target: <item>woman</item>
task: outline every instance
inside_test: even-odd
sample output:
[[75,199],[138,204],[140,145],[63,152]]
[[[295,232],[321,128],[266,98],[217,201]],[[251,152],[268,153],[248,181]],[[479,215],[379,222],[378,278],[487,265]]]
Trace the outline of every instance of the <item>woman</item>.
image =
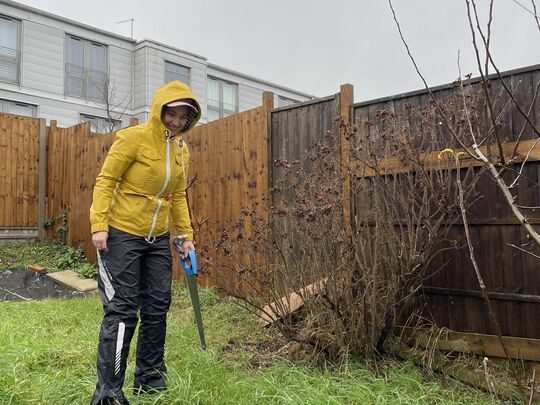
[[185,190],[189,157],[188,149],[181,136],[195,125],[200,117],[200,107],[187,85],[175,80],[156,90],[148,123],[119,131],[96,180],[90,214],[92,241],[97,250],[99,272],[98,285],[105,312],[100,331],[97,358],[97,385],[91,404],[128,404],[122,391],[130,343],[138,320],[136,312],[141,311],[137,346],[134,388],[136,393],[165,389],[164,349],[166,329],[166,317],[171,300],[172,262],[169,241],[168,225],[169,211],[177,233],[185,237],[183,247],[184,254],[195,249]]

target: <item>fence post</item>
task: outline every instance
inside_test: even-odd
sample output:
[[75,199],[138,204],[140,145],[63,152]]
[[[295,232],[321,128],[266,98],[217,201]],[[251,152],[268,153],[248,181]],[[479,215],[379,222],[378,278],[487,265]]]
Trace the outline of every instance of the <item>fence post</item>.
[[[349,172],[350,164],[350,148],[349,141],[346,136],[345,128],[340,128],[341,160],[342,185],[343,207],[343,223],[346,237],[349,238],[352,236],[351,221],[351,189]],[[351,106],[354,101],[354,87],[350,84],[345,84],[340,86],[340,114],[346,123],[352,123],[351,118]]]
[[45,210],[47,191],[47,132],[46,119],[40,117],[39,121],[38,160],[39,158],[38,172],[38,227],[38,239],[43,240],[45,231],[44,227],[45,217]]
[[[265,121],[266,127],[266,137],[265,141],[267,150],[267,165],[266,169],[267,173],[266,184],[267,189],[266,192],[268,213],[271,204],[270,193],[272,178],[272,170],[273,166],[272,161],[272,152],[271,147],[272,143],[271,122],[271,111],[274,107],[274,94],[268,91],[264,91],[262,97],[262,103],[264,111],[263,117]],[[268,217],[267,222],[268,224]]]
[[265,110],[268,111],[274,108],[274,95],[272,92],[266,91],[264,91],[262,97],[262,103],[264,108],[265,106]]

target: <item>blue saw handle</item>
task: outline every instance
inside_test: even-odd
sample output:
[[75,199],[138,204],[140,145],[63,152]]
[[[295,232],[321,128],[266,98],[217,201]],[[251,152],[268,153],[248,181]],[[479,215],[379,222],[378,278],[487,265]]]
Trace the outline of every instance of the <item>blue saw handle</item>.
[[195,252],[194,252],[190,250],[185,258],[181,255],[180,254],[181,260],[181,264],[185,274],[188,276],[193,276],[197,274],[197,270],[196,257]]

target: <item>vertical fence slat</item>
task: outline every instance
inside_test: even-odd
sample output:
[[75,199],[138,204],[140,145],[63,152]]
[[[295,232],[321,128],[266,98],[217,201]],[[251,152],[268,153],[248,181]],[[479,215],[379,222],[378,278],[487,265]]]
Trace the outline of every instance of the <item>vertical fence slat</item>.
[[[345,132],[345,128],[340,130],[341,168],[342,179],[343,213],[343,223],[346,237],[349,238],[352,236],[351,220],[351,187],[349,174],[350,160],[350,144]],[[341,85],[339,102],[340,114],[345,123],[351,123],[351,106],[354,101],[354,89],[351,84]]]
[[10,138],[8,138],[8,129],[9,121],[6,115],[0,113],[0,186],[0,220],[2,225],[7,224],[6,219],[8,212],[8,200],[9,196],[7,188],[7,183],[9,176],[8,170],[9,160],[9,150]]
[[13,197],[11,206],[10,207],[10,212],[9,223],[12,227],[17,225],[16,221],[17,217],[18,193],[18,188],[19,178],[18,174],[19,170],[19,153],[22,153],[20,146],[21,145],[22,131],[20,121],[17,116],[14,122],[14,128],[18,136],[14,140],[12,144],[12,154],[10,158],[11,162],[11,171],[13,178],[11,184],[10,192]]

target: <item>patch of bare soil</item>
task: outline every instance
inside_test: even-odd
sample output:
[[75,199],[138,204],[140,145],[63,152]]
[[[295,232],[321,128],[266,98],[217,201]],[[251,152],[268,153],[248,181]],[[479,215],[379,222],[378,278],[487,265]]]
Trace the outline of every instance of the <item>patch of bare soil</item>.
[[238,354],[238,350],[246,353],[249,357],[249,364],[252,369],[262,368],[270,366],[280,359],[286,359],[293,362],[301,362],[314,357],[309,348],[298,343],[287,340],[282,336],[277,334],[270,339],[256,342],[231,340],[221,351],[221,356],[235,358]]
[[79,292],[57,283],[42,273],[37,273],[19,269],[7,269],[0,272],[0,301],[23,301],[40,300],[48,298],[61,298],[65,299],[88,296],[92,293]]

